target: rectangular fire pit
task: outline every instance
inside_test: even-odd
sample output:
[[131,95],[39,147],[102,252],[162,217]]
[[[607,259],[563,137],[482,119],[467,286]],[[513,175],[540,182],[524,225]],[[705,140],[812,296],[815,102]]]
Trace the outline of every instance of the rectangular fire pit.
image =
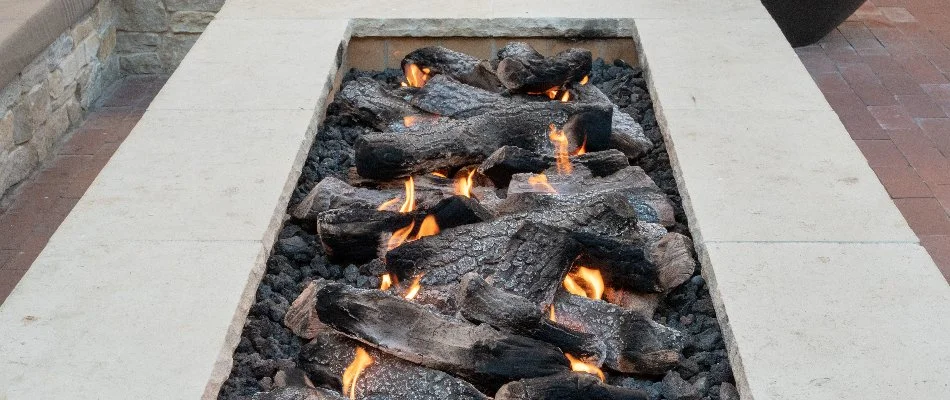
[[768,14],[756,0],[731,0],[712,7],[706,1],[456,2],[449,4],[375,2],[326,4],[295,0],[268,2],[232,0],[227,3],[9,298],[0,307],[0,398],[215,398],[231,367],[231,359],[294,186],[348,52],[350,37],[633,37],[641,67],[645,68],[658,120],[668,148],[696,246],[725,337],[740,392],[744,399],[938,399],[949,391],[950,321],[942,316],[950,306],[950,291]]

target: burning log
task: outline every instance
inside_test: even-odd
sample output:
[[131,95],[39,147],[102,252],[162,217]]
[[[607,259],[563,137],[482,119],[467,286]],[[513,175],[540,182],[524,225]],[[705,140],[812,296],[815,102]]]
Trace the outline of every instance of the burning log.
[[359,78],[344,86],[338,95],[343,115],[348,115],[381,131],[386,131],[394,121],[402,121],[405,116],[424,114],[426,113],[410,104],[402,94],[384,87],[378,82],[369,78]]
[[555,314],[558,322],[573,329],[592,334],[605,342],[607,351],[604,365],[614,370],[626,373],[651,374],[662,374],[677,364],[685,341],[680,332],[659,324],[640,314],[606,302],[566,293],[559,293],[554,302]]
[[[320,181],[292,211],[291,215],[298,219],[312,221],[317,220],[320,213],[334,209],[364,209],[369,210],[376,209],[385,203],[404,195],[401,191],[391,190],[378,190],[356,187],[350,185],[334,177],[327,177]],[[425,190],[421,188],[414,188],[412,195],[421,208],[435,204],[442,199],[442,192],[434,190]],[[401,199],[393,204],[397,206]]]
[[548,188],[539,187],[533,181],[535,174],[514,174],[508,188],[508,197],[493,211],[500,215],[520,213],[538,209],[561,207],[572,204],[580,204],[592,202],[594,198],[608,194],[617,194],[623,196],[637,211],[637,219],[644,222],[659,223],[671,227],[675,222],[673,206],[666,196],[640,167],[631,166],[605,177],[595,177],[590,174],[576,173],[569,175],[547,175]]
[[[357,398],[363,399],[380,398],[431,400],[458,399],[471,400],[488,400],[488,398],[469,383],[443,372],[421,366],[369,348],[367,353],[372,363],[363,369],[352,385]],[[343,385],[340,378],[349,366],[360,343],[330,329],[320,331],[313,340],[303,347],[298,364],[320,383],[338,389]]]
[[593,364],[601,365],[605,354],[604,344],[592,335],[576,331],[549,320],[546,313],[535,304],[520,296],[503,291],[490,285],[476,273],[468,273],[462,279],[457,295],[457,304],[462,316],[475,323],[486,323],[505,332],[528,337],[550,343],[571,354]]
[[592,56],[589,50],[572,48],[559,53],[553,57],[546,58],[526,43],[520,42],[513,42],[498,51],[499,62],[496,69],[496,75],[503,85],[512,92],[521,93],[541,93],[553,88],[559,88],[570,82],[581,81],[584,77],[589,75],[592,67]]
[[[504,146],[492,153],[478,168],[479,172],[492,180],[496,187],[507,187],[513,175],[519,173],[540,173],[550,168],[556,164],[556,157],[551,155],[543,155],[514,146]],[[588,153],[571,157],[571,164],[583,166],[595,176],[601,177],[610,175],[630,166],[625,154],[617,150],[609,150]]]
[[487,325],[476,325],[437,313],[425,306],[376,290],[360,290],[340,284],[330,284],[317,292],[317,312],[322,322],[348,335],[379,350],[423,366],[447,372],[479,385],[496,388],[504,383],[523,378],[546,376],[568,370],[568,361],[560,350],[544,342],[500,332]]
[[401,66],[406,76],[410,86],[422,87],[428,79],[435,75],[442,74],[447,75],[463,83],[482,89],[493,91],[501,87],[500,83],[489,63],[471,56],[439,46],[432,46],[418,49],[406,55],[402,61]]
[[644,391],[613,386],[602,383],[596,376],[585,373],[572,372],[538,378],[525,379],[507,384],[499,389],[495,396],[495,400],[645,400],[649,398]]
[[612,287],[607,287],[604,293],[604,300],[627,310],[635,312],[647,318],[652,318],[663,294],[659,293],[639,293],[620,288]]
[[468,225],[446,230],[436,236],[432,236],[395,248],[386,254],[387,268],[401,280],[424,274],[422,278],[423,287],[450,287],[438,290],[447,293],[455,293],[454,285],[458,284],[465,273],[476,272],[500,289],[523,297],[537,304],[550,304],[561,280],[581,250],[567,232],[547,225],[510,219]]
[[313,339],[325,326],[319,320],[316,314],[316,292],[321,288],[325,286],[329,281],[320,279],[311,282],[291,304],[284,318],[284,325],[296,335],[306,339]]
[[511,98],[505,97],[497,93],[462,83],[446,75],[438,75],[428,80],[425,86],[419,89],[410,101],[413,106],[430,113],[453,118],[466,118],[500,109],[511,107],[514,103]]
[[288,372],[282,370],[277,373],[274,378],[274,383],[276,388],[268,392],[263,392],[257,393],[251,396],[251,400],[346,400],[345,397],[334,391],[322,388],[316,388],[310,380],[302,370],[295,369]]
[[598,104],[577,104],[570,107],[559,106],[556,102],[542,103],[518,103],[515,107],[493,111],[462,120],[457,120],[400,133],[374,133],[361,136],[355,144],[355,163],[358,174],[366,178],[383,180],[439,170],[456,168],[480,163],[500,147],[508,145],[539,152],[551,147],[547,133],[552,124],[564,127],[563,131],[578,147],[584,139],[591,150],[606,149],[609,144],[611,108]]
[[614,106],[612,118],[612,130],[610,138],[610,147],[618,150],[622,152],[628,157],[635,160],[645,154],[653,148],[653,143],[644,133],[643,128],[627,113]]

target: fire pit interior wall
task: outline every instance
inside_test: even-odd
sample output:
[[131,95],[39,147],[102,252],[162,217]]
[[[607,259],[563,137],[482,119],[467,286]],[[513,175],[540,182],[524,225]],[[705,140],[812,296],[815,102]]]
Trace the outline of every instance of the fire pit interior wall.
[[739,399],[710,296],[699,270],[677,187],[631,38],[453,38],[364,37],[351,40],[324,120],[303,171],[234,356],[233,369],[218,399]]

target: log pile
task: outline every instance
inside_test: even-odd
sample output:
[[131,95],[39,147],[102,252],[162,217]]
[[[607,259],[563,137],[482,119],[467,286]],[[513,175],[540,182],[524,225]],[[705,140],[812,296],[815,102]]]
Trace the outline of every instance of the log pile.
[[[395,88],[364,77],[352,81],[339,92],[340,113],[368,128],[354,143],[355,169],[347,180],[323,178],[291,212],[291,217],[315,232],[324,251],[335,263],[381,273],[379,290],[320,279],[312,282],[288,308],[283,323],[306,343],[297,364],[300,369],[258,399],[357,399],[646,399],[645,393],[607,384],[604,377],[628,374],[664,374],[677,364],[684,342],[679,332],[651,320],[658,299],[690,277],[695,270],[689,238],[666,230],[675,223],[672,203],[641,168],[630,164],[654,146],[632,118],[621,111],[596,87],[587,83],[592,61],[590,51],[573,48],[547,58],[524,43],[509,43],[491,60],[482,60],[438,46],[413,51],[401,62],[407,81]],[[576,283],[582,271],[595,271],[597,278]]]

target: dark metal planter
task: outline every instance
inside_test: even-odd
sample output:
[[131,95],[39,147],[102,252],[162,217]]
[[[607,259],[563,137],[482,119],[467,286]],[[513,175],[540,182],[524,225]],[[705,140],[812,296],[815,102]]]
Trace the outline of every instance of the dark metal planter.
[[763,4],[775,20],[792,46],[796,47],[808,45],[816,42],[833,30],[863,4],[866,0],[762,0]]

